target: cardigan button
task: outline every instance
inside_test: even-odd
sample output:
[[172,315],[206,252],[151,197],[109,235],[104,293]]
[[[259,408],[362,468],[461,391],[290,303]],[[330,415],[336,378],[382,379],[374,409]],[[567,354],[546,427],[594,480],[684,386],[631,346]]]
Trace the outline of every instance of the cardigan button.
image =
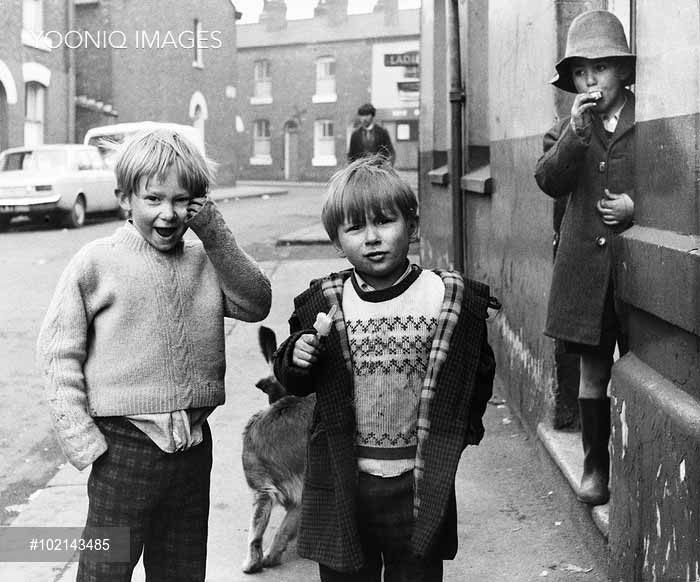
[[600,173],[604,173],[606,170],[606,163],[605,161],[601,161],[599,164],[599,171]]
[[607,243],[607,239],[603,236],[599,236],[596,240],[596,243],[598,247],[604,247]]

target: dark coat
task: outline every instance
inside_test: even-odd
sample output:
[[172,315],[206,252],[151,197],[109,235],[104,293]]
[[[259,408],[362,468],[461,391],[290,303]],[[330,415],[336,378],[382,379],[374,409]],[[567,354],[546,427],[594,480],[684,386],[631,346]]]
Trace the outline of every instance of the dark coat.
[[348,153],[348,162],[352,162],[362,157],[380,153],[383,155],[393,164],[395,159],[395,153],[388,131],[375,123],[371,131],[372,137],[372,146],[368,148],[365,147],[363,136],[364,128],[360,127],[352,132]]
[[570,195],[561,225],[559,242],[556,254],[549,300],[545,334],[566,341],[594,345],[599,343],[606,294],[613,272],[613,238],[630,226],[632,222],[612,227],[604,224],[596,208],[596,203],[603,197],[605,187],[615,193],[627,193],[634,201],[634,95],[626,90],[627,100],[612,138],[608,140],[599,117],[594,115],[589,139],[579,138],[570,125],[570,118],[563,119],[544,136],[544,154],[537,162],[535,177],[540,188],[548,195],[555,198]]
[[[310,430],[298,547],[299,554],[338,571],[353,572],[363,567],[364,558],[356,515],[358,471],[355,449],[355,413],[353,399],[353,383],[347,336],[342,311],[342,285],[350,270],[311,282],[310,288],[295,299],[295,311],[290,320],[291,335],[278,349],[274,365],[276,376],[289,392],[300,395],[316,392],[317,402]],[[412,536],[413,552],[418,556],[435,555],[447,560],[453,558],[457,549],[457,527],[454,482],[459,459],[466,444],[478,444],[483,435],[482,417],[491,394],[495,367],[492,351],[486,340],[486,319],[489,300],[488,286],[467,280],[462,286],[460,277],[459,293],[454,293],[460,316],[454,317],[456,310],[443,308],[435,338],[449,337],[449,343],[433,342],[433,350],[445,355],[443,360],[428,370],[436,373],[436,388],[429,404],[428,424],[422,455],[417,457],[417,467],[422,465],[422,476],[418,482],[417,495],[420,505]],[[291,363],[294,344],[302,333],[313,332],[312,326],[318,312],[328,312],[332,303],[338,306],[333,329],[324,342],[324,350],[318,362],[309,370],[298,368]],[[441,335],[440,329],[449,328],[449,336]]]

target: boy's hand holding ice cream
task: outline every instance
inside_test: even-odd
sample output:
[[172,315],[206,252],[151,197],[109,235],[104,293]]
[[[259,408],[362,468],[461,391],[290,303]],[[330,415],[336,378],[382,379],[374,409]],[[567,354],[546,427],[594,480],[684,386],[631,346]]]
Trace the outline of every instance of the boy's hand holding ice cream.
[[313,326],[317,333],[313,334],[310,333],[301,335],[296,342],[294,348],[292,358],[292,363],[301,368],[308,368],[317,361],[322,338],[327,337],[331,332],[333,325],[333,318],[337,310],[337,306],[333,305],[327,314],[322,312],[317,314],[316,320]]

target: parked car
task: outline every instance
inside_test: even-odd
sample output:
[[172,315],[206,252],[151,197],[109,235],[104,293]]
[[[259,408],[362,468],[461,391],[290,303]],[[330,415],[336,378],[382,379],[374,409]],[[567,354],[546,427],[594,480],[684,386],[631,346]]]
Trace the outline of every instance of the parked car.
[[205,147],[201,133],[193,126],[174,123],[147,121],[128,122],[96,127],[88,129],[84,137],[84,144],[98,147],[108,166],[113,167],[115,163],[117,154],[116,148],[112,148],[110,144],[119,144],[127,137],[141,131],[160,129],[158,128],[169,129],[179,132],[187,138],[205,155]]
[[29,147],[10,148],[0,153],[0,227],[7,227],[14,216],[22,216],[46,220],[62,224],[70,228],[77,228],[83,226],[87,213],[111,213],[124,217],[115,194],[116,180],[113,170],[107,167],[97,148],[93,146],[69,144],[57,144]]

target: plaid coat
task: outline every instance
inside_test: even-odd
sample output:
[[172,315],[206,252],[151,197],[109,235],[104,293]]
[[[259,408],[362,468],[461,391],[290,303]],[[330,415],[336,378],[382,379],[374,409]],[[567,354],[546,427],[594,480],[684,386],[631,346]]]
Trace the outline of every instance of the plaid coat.
[[[295,311],[290,320],[291,335],[278,349],[274,365],[276,376],[289,392],[301,396],[316,392],[317,401],[310,430],[298,547],[299,554],[338,571],[352,572],[362,568],[364,561],[356,516],[358,470],[355,449],[355,419],[351,358],[342,309],[342,291],[344,282],[350,274],[348,270],[312,282],[309,289],[295,298]],[[481,420],[492,391],[495,363],[486,335],[486,323],[489,292],[487,285],[463,279],[457,273],[436,271],[445,284],[445,297],[430,355],[419,408],[414,507],[416,516],[412,538],[413,551],[418,556],[435,555],[445,559],[454,558],[457,548],[457,525],[454,480],[461,453],[467,444],[479,444],[485,430]],[[294,344],[301,334],[311,332],[317,313],[328,312],[332,304],[339,306],[334,318],[334,328],[326,340],[323,355],[311,369],[301,369],[291,364]]]

